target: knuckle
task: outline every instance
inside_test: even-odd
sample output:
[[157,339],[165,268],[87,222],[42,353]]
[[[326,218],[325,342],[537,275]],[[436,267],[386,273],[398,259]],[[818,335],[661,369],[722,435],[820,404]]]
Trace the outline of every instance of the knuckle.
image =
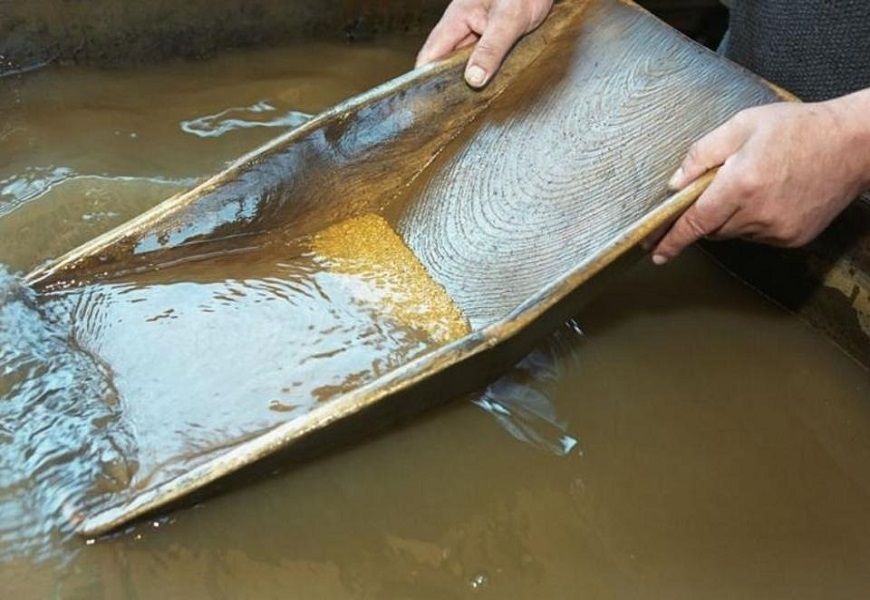
[[755,167],[744,167],[737,172],[735,179],[735,186],[737,191],[745,197],[754,195],[763,185],[764,181],[764,177],[760,169]]
[[767,211],[761,211],[752,216],[752,220],[757,226],[763,230],[774,230],[777,226],[777,221],[776,216]]
[[794,228],[789,228],[784,232],[783,241],[786,248],[797,248],[805,245],[810,241],[804,232]]
[[766,107],[763,106],[759,107],[752,107],[740,110],[733,118],[732,121],[735,125],[742,127],[749,127],[755,124]]
[[487,10],[483,7],[479,5],[475,5],[475,6],[467,10],[466,14],[469,21],[473,23],[486,23],[488,16]]
[[460,1],[449,3],[445,10],[442,17],[442,22],[448,19],[457,20],[461,19],[464,15],[470,14],[477,8],[468,2],[464,2],[460,0]]
[[480,6],[476,6],[463,13],[459,21],[461,22],[461,26],[468,29],[472,32],[479,35],[485,31],[488,21],[488,15],[486,9]]
[[732,120],[733,124],[740,126],[746,126],[752,121],[753,115],[752,109],[744,109],[735,114]]
[[482,38],[476,45],[474,54],[476,58],[489,60],[490,61],[498,56],[498,51],[495,45],[491,42]]
[[499,8],[499,15],[509,21],[519,21],[527,17],[527,12],[530,10],[526,3],[508,2]]
[[525,18],[523,13],[523,9],[516,6],[512,3],[503,4],[496,4],[488,13],[488,22],[487,29],[491,31],[520,28],[520,24]]
[[773,226],[770,230],[771,237],[780,245],[787,248],[795,248],[801,246],[806,242],[804,233],[797,225],[790,223],[784,223],[780,222]]
[[688,213],[683,217],[684,228],[689,237],[697,239],[703,237],[709,233],[709,229],[705,225],[703,221],[697,213],[694,212]]
[[549,0],[540,0],[531,6],[531,27],[538,27],[544,20],[549,12],[550,6]]
[[703,149],[701,141],[697,141],[689,147],[686,156],[686,162],[687,166],[692,167],[703,166]]
[[535,17],[535,8],[527,2],[520,2],[515,1],[499,3],[493,10],[492,17],[493,26],[497,27],[504,32],[518,33],[527,31],[532,27],[532,23]]

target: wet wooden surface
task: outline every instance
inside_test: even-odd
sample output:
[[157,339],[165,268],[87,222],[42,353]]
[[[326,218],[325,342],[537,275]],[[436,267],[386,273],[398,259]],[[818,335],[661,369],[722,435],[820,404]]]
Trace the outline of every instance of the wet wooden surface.
[[468,391],[517,361],[538,339],[575,311],[579,290],[651,232],[687,207],[698,188],[669,199],[665,183],[692,141],[743,108],[780,99],[777,92],[752,75],[696,45],[631,3],[612,0],[562,2],[544,26],[517,46],[502,72],[484,92],[471,91],[462,81],[463,54],[418,71],[339,106],[246,157],[206,183],[65,256],[52,267],[31,273],[29,280],[44,289],[60,288],[224,252],[254,251],[273,234],[307,236],[349,217],[375,212],[386,216],[438,284],[443,287],[474,328],[470,335],[401,366],[368,385],[338,397],[255,438],[228,449],[179,476],[139,490],[124,491],[84,520],[82,531],[88,535],[104,533],[337,422],[402,397],[405,411]]

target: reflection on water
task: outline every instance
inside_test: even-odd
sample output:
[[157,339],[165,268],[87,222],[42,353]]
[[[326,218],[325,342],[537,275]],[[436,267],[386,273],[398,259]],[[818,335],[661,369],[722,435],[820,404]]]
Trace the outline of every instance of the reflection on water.
[[132,454],[129,437],[118,422],[117,394],[108,375],[99,363],[71,342],[67,329],[51,324],[33,293],[0,267],[0,430],[0,563],[24,552],[39,557],[52,554],[52,540],[69,533],[70,526],[87,495],[124,488],[129,482],[127,458]]
[[[74,67],[51,67],[20,76],[0,78],[0,263],[24,272],[143,212],[163,199],[185,189],[290,127],[346,98],[366,90],[410,68],[418,40],[409,36],[384,39],[383,44],[346,45],[333,43],[310,43],[269,49],[236,51],[211,61],[179,61],[159,66],[109,70]],[[82,214],[100,214],[100,221],[82,226]]]
[[135,490],[161,483],[189,469],[206,457],[311,410],[316,405],[367,383],[431,349],[468,333],[467,325],[442,288],[430,280],[419,263],[382,218],[371,214],[334,225],[306,241],[278,239],[252,253],[184,264],[135,277],[76,287],[44,296],[53,315],[67,316],[69,336],[108,367],[118,393],[123,421],[135,439],[138,472],[130,484]]
[[[352,54],[344,44],[305,45],[303,54],[292,48],[234,53],[212,62],[183,62],[132,71],[57,67],[0,80],[0,264],[20,273],[103,232],[192,184],[273,136],[277,127],[292,127],[303,121],[306,113],[317,112],[408,68],[418,40],[397,37],[384,46],[357,46]],[[95,325],[70,307],[84,312],[92,299],[116,308],[118,299],[151,294],[152,307],[182,286],[108,286],[101,291],[83,290],[77,296],[36,298],[4,270],[0,270],[0,561],[11,566],[31,559],[71,561],[78,546],[69,529],[78,509],[104,490],[125,488],[139,472],[134,421],[118,422],[119,395],[110,372],[77,344],[74,325]],[[270,295],[280,304],[281,282],[246,282],[243,275],[237,280],[199,288],[207,301],[220,306],[221,284],[229,304],[244,305]],[[269,422],[293,409],[277,392],[267,398],[264,411],[247,415],[247,424]],[[339,275],[323,275],[322,288],[347,296]],[[292,312],[301,337],[306,326],[304,310]],[[166,329],[160,311],[148,315],[158,332]],[[423,343],[419,337],[401,342],[397,331],[395,344],[405,343],[411,351]],[[371,338],[391,339],[368,319]],[[363,328],[364,308],[348,324]],[[147,429],[146,441],[160,439],[160,429]],[[0,589],[8,588],[5,567],[0,567]],[[255,385],[253,378],[237,377],[236,386]],[[85,341],[94,341],[100,329],[86,329]],[[283,348],[267,362],[273,366],[289,349]],[[298,261],[286,269],[311,269]],[[206,357],[211,350],[196,347],[197,354]],[[31,588],[20,597],[41,596]],[[166,416],[154,421],[167,430]]]
[[286,129],[299,126],[309,119],[310,115],[293,110],[281,111],[267,101],[260,101],[250,106],[224,109],[215,114],[198,117],[188,120],[182,121],[180,125],[184,132],[204,138],[219,137],[234,130],[261,127],[282,128]]
[[11,212],[20,205],[47,192],[56,184],[74,176],[74,172],[66,167],[34,167],[25,168],[22,172],[11,174],[7,177],[0,180],[0,217]]
[[[554,364],[558,379],[529,382],[552,402],[560,421],[582,441],[582,450],[559,456],[507,436],[488,415],[468,403],[454,402],[376,437],[247,485],[90,547],[69,541],[60,555],[69,564],[37,563],[20,552],[7,552],[7,569],[0,568],[0,581],[13,597],[114,598],[280,598],[292,593],[312,598],[576,598],[857,598],[870,586],[870,514],[870,383],[864,371],[795,319],[771,306],[692,251],[665,271],[642,265],[624,276],[578,316],[586,336],[565,329]],[[551,343],[537,352],[552,353]]]
[[568,322],[543,344],[528,355],[507,374],[488,386],[473,402],[495,418],[508,433],[517,439],[559,456],[567,455],[578,446],[578,439],[571,434],[571,425],[559,416],[550,388],[566,375],[566,370],[582,369],[578,351],[579,338],[583,333],[578,323],[573,320]]
[[[432,348],[432,332],[407,327],[407,310],[374,313],[384,299],[335,255],[295,242],[243,254],[36,298],[5,271],[0,276],[0,589],[4,598],[387,598],[857,598],[870,588],[870,392],[867,373],[798,321],[771,306],[694,252],[664,270],[642,265],[619,280],[580,315],[556,334],[472,402],[454,402],[372,439],[246,485],[232,492],[91,545],[72,537],[69,524],[85,505],[142,480],[155,468],[156,456],[207,448],[216,433],[196,426],[206,421],[224,435],[244,435],[306,409],[288,398],[281,369],[308,353],[309,375],[328,387],[348,383],[347,364],[367,360],[365,378],[390,367],[390,357]],[[152,205],[276,133],[267,126],[234,126],[234,119],[265,122],[294,110],[311,114],[410,65],[417,40],[384,47],[317,46],[317,52],[286,49],[234,53],[207,63],[181,63],[133,72],[43,71],[16,81],[20,107],[0,128],[1,179],[20,199],[0,219],[0,260],[22,272]],[[80,175],[42,187],[13,183],[70,174]],[[199,119],[199,131],[223,132],[215,137],[186,134],[179,124]],[[351,360],[353,346],[340,340],[368,339],[367,355]],[[313,403],[319,390],[306,378],[297,388]],[[235,111],[264,101],[276,111]],[[109,357],[113,373],[92,352]]]

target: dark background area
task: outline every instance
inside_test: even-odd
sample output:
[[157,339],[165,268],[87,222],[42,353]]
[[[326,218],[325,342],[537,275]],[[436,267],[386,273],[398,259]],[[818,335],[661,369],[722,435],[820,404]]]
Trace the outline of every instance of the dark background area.
[[[207,58],[224,48],[280,44],[300,37],[339,38],[362,43],[385,31],[409,31],[421,34],[429,30],[447,5],[447,0],[188,0],[181,2],[174,0],[28,0],[24,2],[0,1],[0,75],[21,72],[49,64],[93,64],[104,66],[150,63],[175,57]],[[694,39],[710,47],[717,45],[727,26],[727,11],[718,0],[638,0],[641,4]]]
[[640,0],[639,3],[658,16],[700,43],[712,48],[717,47],[727,29],[728,11],[718,0]]

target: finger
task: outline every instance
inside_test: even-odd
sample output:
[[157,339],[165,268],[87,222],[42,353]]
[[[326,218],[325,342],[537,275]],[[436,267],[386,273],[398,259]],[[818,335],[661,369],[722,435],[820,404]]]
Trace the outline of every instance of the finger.
[[485,85],[500,66],[509,50],[524,32],[526,23],[514,14],[504,11],[496,11],[491,14],[488,23],[470,58],[465,71],[465,79],[470,86],[479,88]]
[[757,222],[749,213],[746,209],[738,209],[731,218],[726,221],[720,228],[710,233],[706,237],[712,240],[724,240],[738,238],[752,239],[761,233],[764,228],[763,224]]
[[[448,54],[452,51],[461,49],[471,45],[477,42],[481,38],[478,34],[471,32],[464,38],[457,42],[453,48],[446,53]],[[421,60],[418,56],[417,62],[415,68],[432,61],[425,60]],[[431,60],[438,60],[436,58]]]
[[679,255],[685,248],[699,239],[720,230],[738,210],[737,195],[731,174],[726,164],[697,202],[682,214],[658,243],[652,252],[652,259],[655,264],[662,265]]
[[669,180],[668,186],[673,190],[680,190],[706,172],[711,169],[721,165],[741,148],[748,138],[750,133],[750,126],[746,113],[741,113],[694,143],[689,150],[681,165]]
[[462,47],[463,42],[468,46],[468,38],[474,34],[469,25],[457,12],[448,10],[431,32],[417,56],[415,68],[444,57],[457,48]]
[[644,239],[641,242],[641,247],[644,251],[649,252],[656,247],[658,243],[664,236],[673,224],[673,220],[657,228]]
[[457,50],[471,45],[477,42],[481,37],[477,34],[472,32],[462,40],[456,44],[456,48]]

